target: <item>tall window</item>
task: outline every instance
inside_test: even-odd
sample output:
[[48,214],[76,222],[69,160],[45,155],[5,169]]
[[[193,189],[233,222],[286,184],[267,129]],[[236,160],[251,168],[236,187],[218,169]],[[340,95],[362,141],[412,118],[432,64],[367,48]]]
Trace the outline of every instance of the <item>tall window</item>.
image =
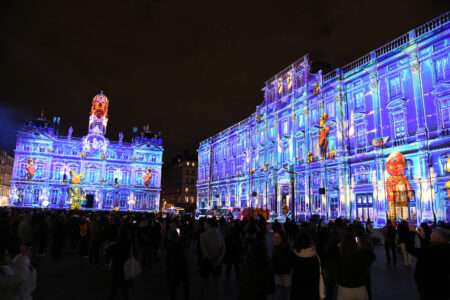
[[317,109],[313,109],[311,112],[311,116],[312,124],[317,124],[319,120],[318,115],[318,111]]
[[436,81],[441,81],[445,80],[448,75],[449,69],[448,61],[447,57],[443,57],[436,59],[434,64],[435,68],[435,73]]
[[297,151],[296,156],[297,160],[304,160],[303,147],[303,140],[299,140],[298,142],[297,140],[296,153]]
[[96,174],[95,174],[96,172],[94,168],[89,168],[88,171],[88,180],[90,183],[94,183],[96,179]]
[[404,114],[401,110],[400,112],[396,112],[392,113],[392,123],[394,131],[394,135],[396,139],[400,139],[405,137],[406,135],[406,124],[404,116]]
[[318,157],[320,156],[320,149],[318,141],[318,135],[315,135],[311,138],[314,139],[310,142],[312,142],[313,152],[313,156]]
[[285,121],[283,121],[283,135],[288,135],[289,133],[288,123],[285,119]]
[[312,198],[313,208],[316,212],[320,210],[321,206],[321,195],[317,193],[314,193],[312,196]]
[[449,128],[450,126],[450,98],[446,99],[444,99],[440,101],[440,111],[442,123],[442,127],[445,128]]
[[364,95],[363,91],[359,91],[354,94],[354,105],[356,110],[363,110],[364,108]]
[[50,200],[51,204],[55,205],[57,202],[58,195],[58,191],[56,190],[51,190],[50,195]]
[[34,190],[33,200],[33,204],[38,204],[39,202],[39,197],[40,199],[41,190],[39,189],[35,189],[37,190]]
[[333,101],[326,103],[326,111],[329,118],[334,118],[335,114],[335,102]]
[[302,112],[299,112],[296,116],[298,120],[298,126],[299,128],[303,128],[304,126],[304,116]]
[[374,219],[373,210],[373,195],[370,193],[358,193],[356,196],[356,209],[357,217],[361,220],[367,220],[367,218]]
[[56,168],[55,166],[54,173],[54,179],[56,180],[60,180],[61,178],[61,167],[57,166]]
[[114,171],[110,169],[110,170],[107,171],[107,182],[109,183],[113,183]]
[[365,147],[366,145],[366,127],[364,123],[360,123],[355,125],[356,137],[356,143],[357,147]]
[[394,99],[399,97],[402,95],[401,86],[400,77],[396,76],[398,77],[394,77],[389,80],[389,87],[390,99]]

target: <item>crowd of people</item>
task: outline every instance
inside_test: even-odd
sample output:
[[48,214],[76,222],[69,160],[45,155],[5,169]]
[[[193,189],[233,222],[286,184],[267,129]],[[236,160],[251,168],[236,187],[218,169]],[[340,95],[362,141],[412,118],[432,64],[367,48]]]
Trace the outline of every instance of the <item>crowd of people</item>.
[[[372,299],[371,267],[375,260],[373,229],[370,221],[364,223],[342,219],[326,222],[316,217],[306,222],[296,223],[287,219],[285,223],[269,222],[260,216],[240,220],[208,218],[197,219],[187,216],[169,216],[165,218],[159,215],[138,213],[7,209],[0,210],[0,299],[11,300],[31,299],[39,269],[33,268],[33,257],[48,255],[57,263],[73,253],[66,249],[77,249],[77,255],[93,264],[103,265],[110,270],[111,280],[109,299],[129,299],[134,280],[143,269],[151,269],[157,264],[163,264],[165,276],[171,287],[168,291],[168,299],[192,299],[192,273],[197,272],[203,283],[199,297],[203,299],[220,299],[224,285],[234,284],[240,299],[274,299],[279,300],[314,299],[361,300]],[[416,262],[415,277],[420,299],[449,299],[450,248],[448,227],[443,224],[432,228],[425,223],[416,228],[404,221],[398,224],[388,221],[382,231],[387,263],[393,266],[397,263],[397,250],[402,254],[405,267]]]

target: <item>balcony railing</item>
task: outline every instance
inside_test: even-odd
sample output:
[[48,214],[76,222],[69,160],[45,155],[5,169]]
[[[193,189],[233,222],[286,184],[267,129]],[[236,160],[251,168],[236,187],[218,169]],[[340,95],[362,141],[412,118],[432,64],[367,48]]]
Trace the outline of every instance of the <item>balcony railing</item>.
[[410,34],[406,33],[392,41],[376,49],[375,52],[377,58],[386,54],[392,51],[401,47],[409,42],[409,35]]
[[370,62],[371,58],[371,57],[370,53],[367,54],[351,62],[343,67],[342,68],[343,72],[346,73],[357,68],[359,68],[366,65]]
[[450,21],[450,11],[445,13],[444,14],[433,19],[426,23],[415,28],[415,36],[418,37],[424,34],[444,25]]

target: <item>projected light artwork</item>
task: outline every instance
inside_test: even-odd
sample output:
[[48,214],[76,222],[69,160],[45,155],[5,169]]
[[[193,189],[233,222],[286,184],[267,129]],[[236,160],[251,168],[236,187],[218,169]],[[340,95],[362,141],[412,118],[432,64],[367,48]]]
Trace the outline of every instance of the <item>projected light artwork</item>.
[[105,136],[108,120],[109,99],[102,92],[93,98],[92,103],[88,134],[81,138],[72,137],[74,130],[70,127],[66,136],[61,136],[58,129],[60,118],[56,117],[50,122],[43,115],[38,119],[27,124],[18,132],[11,186],[9,205],[20,207],[35,207],[79,209],[84,208],[114,210],[159,211],[162,157],[163,151],[161,136],[150,133],[147,125],[140,133],[136,127],[131,143],[123,142],[124,136],[121,132],[117,141],[111,141]]
[[450,14],[446,13],[344,66],[325,74],[311,71],[312,62],[307,54],[267,81],[264,86],[264,99],[251,116],[200,143],[198,150],[198,177],[197,188],[199,208],[243,208],[250,207],[268,209],[278,215],[286,214],[301,220],[316,215],[329,219],[341,216],[352,219],[371,220],[378,226],[385,224],[387,218],[406,219],[412,222],[450,220],[449,188],[450,184],[450,71]]

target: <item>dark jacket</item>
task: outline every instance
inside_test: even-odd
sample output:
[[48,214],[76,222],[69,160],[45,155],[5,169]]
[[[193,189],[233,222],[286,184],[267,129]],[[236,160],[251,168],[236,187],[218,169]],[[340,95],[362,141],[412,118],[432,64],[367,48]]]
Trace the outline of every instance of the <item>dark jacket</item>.
[[409,243],[410,237],[410,232],[409,227],[407,223],[400,223],[398,227],[398,242],[406,244]]
[[411,254],[415,255],[417,259],[415,274],[415,280],[422,300],[433,299],[433,300],[450,299],[450,293],[449,289],[450,285],[450,244],[442,244],[440,245],[433,245],[420,249],[410,249]]
[[288,246],[289,245],[285,245],[281,244],[283,245],[276,246],[273,248],[272,261],[275,275],[276,274],[289,274],[292,269],[291,255],[291,251]]
[[340,254],[338,260],[338,276],[337,281],[340,286],[351,288],[366,286],[369,281],[370,271],[370,267],[372,263],[375,259],[375,256],[372,251],[365,249],[359,249],[351,255],[346,255]]
[[313,248],[307,248],[300,251],[295,251],[292,257],[293,274],[292,278],[291,299],[314,300],[319,300],[319,291],[320,271],[319,260]]
[[239,290],[239,299],[244,300],[253,300],[266,299],[266,296],[273,293],[275,287],[273,269],[267,256],[267,252],[263,243],[256,240],[250,251],[246,261],[243,266],[241,278],[239,282],[240,287]]

